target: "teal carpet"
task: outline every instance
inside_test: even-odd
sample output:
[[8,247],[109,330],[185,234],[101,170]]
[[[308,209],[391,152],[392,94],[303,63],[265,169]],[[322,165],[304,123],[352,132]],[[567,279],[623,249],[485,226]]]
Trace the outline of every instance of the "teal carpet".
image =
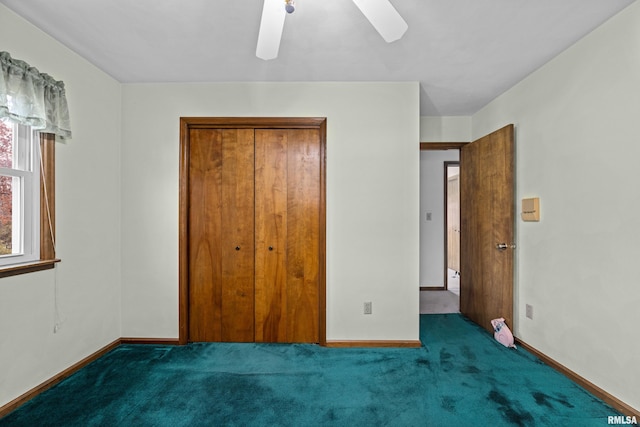
[[618,413],[522,349],[508,349],[496,342],[490,334],[456,314],[420,316],[422,348],[408,349],[340,349],[306,345],[201,343],[181,346],[122,345],[0,420],[1,426],[369,426],[604,426],[608,416]]

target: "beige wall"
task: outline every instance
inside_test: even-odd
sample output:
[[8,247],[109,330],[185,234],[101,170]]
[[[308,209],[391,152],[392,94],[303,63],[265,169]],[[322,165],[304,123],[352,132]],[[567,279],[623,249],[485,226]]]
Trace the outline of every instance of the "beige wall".
[[[222,84],[132,84],[123,86],[122,242],[123,290],[123,332],[125,336],[170,338],[178,336],[178,199],[179,117],[184,116],[308,116],[327,117],[327,340],[417,340],[418,336],[419,166],[419,89],[416,83],[226,83]],[[364,301],[373,302],[373,315],[363,315]]]
[[420,142],[469,142],[471,139],[471,117],[463,116],[446,116],[442,117],[422,116],[420,119]]
[[[517,198],[540,197],[542,220],[538,223],[517,222],[518,244],[518,266],[515,304],[517,324],[515,332],[523,340],[634,407],[640,409],[640,342],[638,338],[640,290],[634,268],[640,257],[639,234],[637,214],[640,210],[639,174],[635,162],[640,156],[638,121],[640,114],[640,3],[636,2],[473,116],[473,139],[478,138],[509,123],[516,125],[517,169]],[[534,307],[534,320],[525,318],[525,303]]]
[[[57,254],[62,260],[56,271],[52,270],[0,279],[0,406],[6,403],[116,339],[120,337],[120,124],[121,85],[7,9],[0,4],[0,50],[7,50],[14,58],[24,60],[66,84],[74,136],[68,144],[56,144],[56,178]],[[61,321],[55,334],[56,306]]]

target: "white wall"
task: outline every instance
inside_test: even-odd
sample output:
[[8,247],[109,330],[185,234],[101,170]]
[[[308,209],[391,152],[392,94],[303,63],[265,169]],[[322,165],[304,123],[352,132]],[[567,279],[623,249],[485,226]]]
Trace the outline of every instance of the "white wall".
[[[310,116],[327,117],[327,339],[332,340],[418,340],[419,164],[419,89],[417,83],[228,83],[224,84],[132,84],[123,86],[123,116],[122,181],[123,203],[122,231],[123,263],[123,336],[169,338],[178,336],[178,242],[179,120],[180,116]],[[373,315],[363,315],[363,301],[373,301]]]
[[[459,161],[459,150],[422,150],[420,156],[420,285],[429,287],[444,286],[445,278],[444,266],[445,252],[444,243],[445,239],[444,168],[444,161]],[[431,212],[431,220],[427,221],[427,212]]]
[[[539,223],[518,223],[518,264],[516,296],[516,334],[525,341],[635,408],[640,408],[640,341],[638,336],[640,293],[635,267],[640,257],[638,214],[640,210],[640,193],[637,188],[640,177],[636,162],[640,155],[640,3],[636,2],[473,116],[473,137],[477,138],[509,123],[516,125],[517,167],[517,198],[540,196],[542,219]],[[525,317],[525,304],[534,305],[534,319],[530,320]]]
[[54,334],[56,272],[51,270],[0,279],[0,406],[10,401],[107,344],[120,337],[120,121],[121,85],[0,4],[0,50],[6,50],[16,59],[24,60],[57,79],[65,81],[74,137],[69,143],[56,145],[56,198],[57,254],[63,261],[57,266],[58,309],[62,322],[58,331]]
[[420,142],[467,142],[471,141],[471,117],[463,116],[446,116],[442,117],[422,116],[420,119]]

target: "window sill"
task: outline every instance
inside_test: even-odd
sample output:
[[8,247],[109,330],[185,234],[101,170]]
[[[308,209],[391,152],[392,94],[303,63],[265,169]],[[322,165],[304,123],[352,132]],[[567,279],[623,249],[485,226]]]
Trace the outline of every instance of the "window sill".
[[14,265],[9,266],[0,268],[0,278],[8,277],[18,275],[34,272],[50,269],[54,268],[56,263],[60,262],[60,259],[55,259],[51,260],[43,260],[26,263],[22,264]]

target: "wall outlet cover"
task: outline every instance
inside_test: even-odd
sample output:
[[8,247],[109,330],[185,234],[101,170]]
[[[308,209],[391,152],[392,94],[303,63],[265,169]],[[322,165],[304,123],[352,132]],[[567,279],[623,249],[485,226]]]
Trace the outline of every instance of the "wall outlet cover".
[[372,314],[372,302],[364,302],[364,314]]

